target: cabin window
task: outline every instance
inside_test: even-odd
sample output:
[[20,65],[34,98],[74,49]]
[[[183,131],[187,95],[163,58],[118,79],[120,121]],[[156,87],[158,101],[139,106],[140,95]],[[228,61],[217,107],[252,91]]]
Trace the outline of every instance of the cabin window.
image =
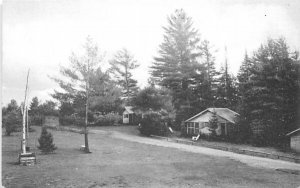
[[124,118],[128,118],[130,116],[128,114],[124,114]]
[[195,128],[194,133],[197,134],[199,133],[199,123],[195,123]]
[[187,133],[189,134],[193,134],[194,132],[194,124],[191,122],[190,121],[187,125]]
[[204,127],[208,127],[209,125],[209,123],[208,122],[204,122]]

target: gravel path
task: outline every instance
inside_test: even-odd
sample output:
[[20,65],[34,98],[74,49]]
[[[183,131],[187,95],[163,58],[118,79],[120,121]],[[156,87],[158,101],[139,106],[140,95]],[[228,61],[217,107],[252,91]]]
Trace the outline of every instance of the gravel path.
[[293,170],[300,171],[300,164],[284,161],[270,159],[240,154],[219,150],[198,146],[187,145],[183,144],[169,142],[164,140],[160,140],[146,137],[137,136],[125,134],[117,131],[92,130],[90,131],[97,134],[108,134],[112,137],[117,139],[121,139],[129,141],[158,146],[164,147],[175,148],[180,150],[194,153],[198,153],[215,156],[222,157],[228,157],[232,159],[237,160],[243,163],[253,167],[259,167],[271,169],[288,169]]

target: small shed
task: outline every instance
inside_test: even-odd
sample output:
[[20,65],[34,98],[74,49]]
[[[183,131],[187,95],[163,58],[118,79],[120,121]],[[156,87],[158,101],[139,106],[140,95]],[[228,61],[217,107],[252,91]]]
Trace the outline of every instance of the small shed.
[[133,124],[135,121],[135,112],[134,114],[133,107],[131,106],[125,106],[125,109],[123,113],[123,124]]
[[300,128],[297,129],[287,134],[288,135],[285,135],[290,137],[290,148],[295,151],[298,152],[300,152]]
[[57,116],[50,115],[46,115],[43,120],[43,126],[55,128],[58,128],[59,126],[59,117]]
[[204,128],[209,126],[209,122],[215,112],[218,121],[216,130],[216,134],[218,135],[227,136],[231,134],[235,128],[236,120],[237,116],[239,116],[239,114],[227,108],[209,108],[205,110],[186,120],[185,123],[186,133],[189,135],[196,135],[200,133],[200,129]]

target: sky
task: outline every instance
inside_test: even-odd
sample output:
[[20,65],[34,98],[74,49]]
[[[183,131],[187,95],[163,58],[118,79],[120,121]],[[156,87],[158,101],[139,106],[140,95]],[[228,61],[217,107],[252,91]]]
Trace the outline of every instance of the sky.
[[227,55],[230,71],[236,75],[246,51],[250,54],[269,38],[285,37],[291,50],[300,50],[300,1],[293,0],[181,0],[90,0],[4,0],[2,7],[2,48],[3,52],[2,63],[2,105],[6,105],[11,99],[16,99],[19,103],[24,100],[27,70],[30,69],[29,84],[29,100],[35,96],[43,101],[51,99],[50,94],[59,86],[48,77],[59,76],[59,67],[68,65],[71,53],[80,54],[83,50],[83,44],[89,35],[99,47],[100,52],[104,54],[103,67],[107,67],[108,61],[117,50],[127,48],[134,56],[140,66],[133,74],[134,78],[138,80],[138,85],[144,88],[149,77],[149,67],[154,62],[153,57],[158,55],[159,46],[163,41],[164,30],[162,26],[167,26],[167,17],[177,9],[183,9],[192,19],[195,27],[199,32],[201,40],[209,40],[214,47],[217,67],[224,63],[225,55],[225,45],[227,49]]

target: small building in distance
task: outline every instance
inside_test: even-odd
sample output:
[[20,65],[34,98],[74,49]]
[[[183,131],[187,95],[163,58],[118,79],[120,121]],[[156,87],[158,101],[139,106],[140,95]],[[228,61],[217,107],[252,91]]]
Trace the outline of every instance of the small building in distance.
[[287,134],[288,135],[285,135],[290,137],[290,148],[295,151],[300,153],[300,128],[297,129]]
[[214,113],[216,114],[216,117],[218,121],[218,125],[216,129],[216,134],[219,136],[226,136],[231,135],[236,125],[236,119],[239,114],[227,108],[209,108],[205,110],[186,120],[185,123],[186,133],[189,135],[196,135],[200,134],[200,129],[204,128],[209,126],[209,122],[212,118]]
[[59,128],[59,117],[57,116],[51,115],[48,115],[44,116],[42,127],[43,126],[53,128]]
[[134,124],[135,122],[135,114],[133,110],[133,107],[131,106],[126,106],[124,107],[125,109],[123,113],[123,124]]

